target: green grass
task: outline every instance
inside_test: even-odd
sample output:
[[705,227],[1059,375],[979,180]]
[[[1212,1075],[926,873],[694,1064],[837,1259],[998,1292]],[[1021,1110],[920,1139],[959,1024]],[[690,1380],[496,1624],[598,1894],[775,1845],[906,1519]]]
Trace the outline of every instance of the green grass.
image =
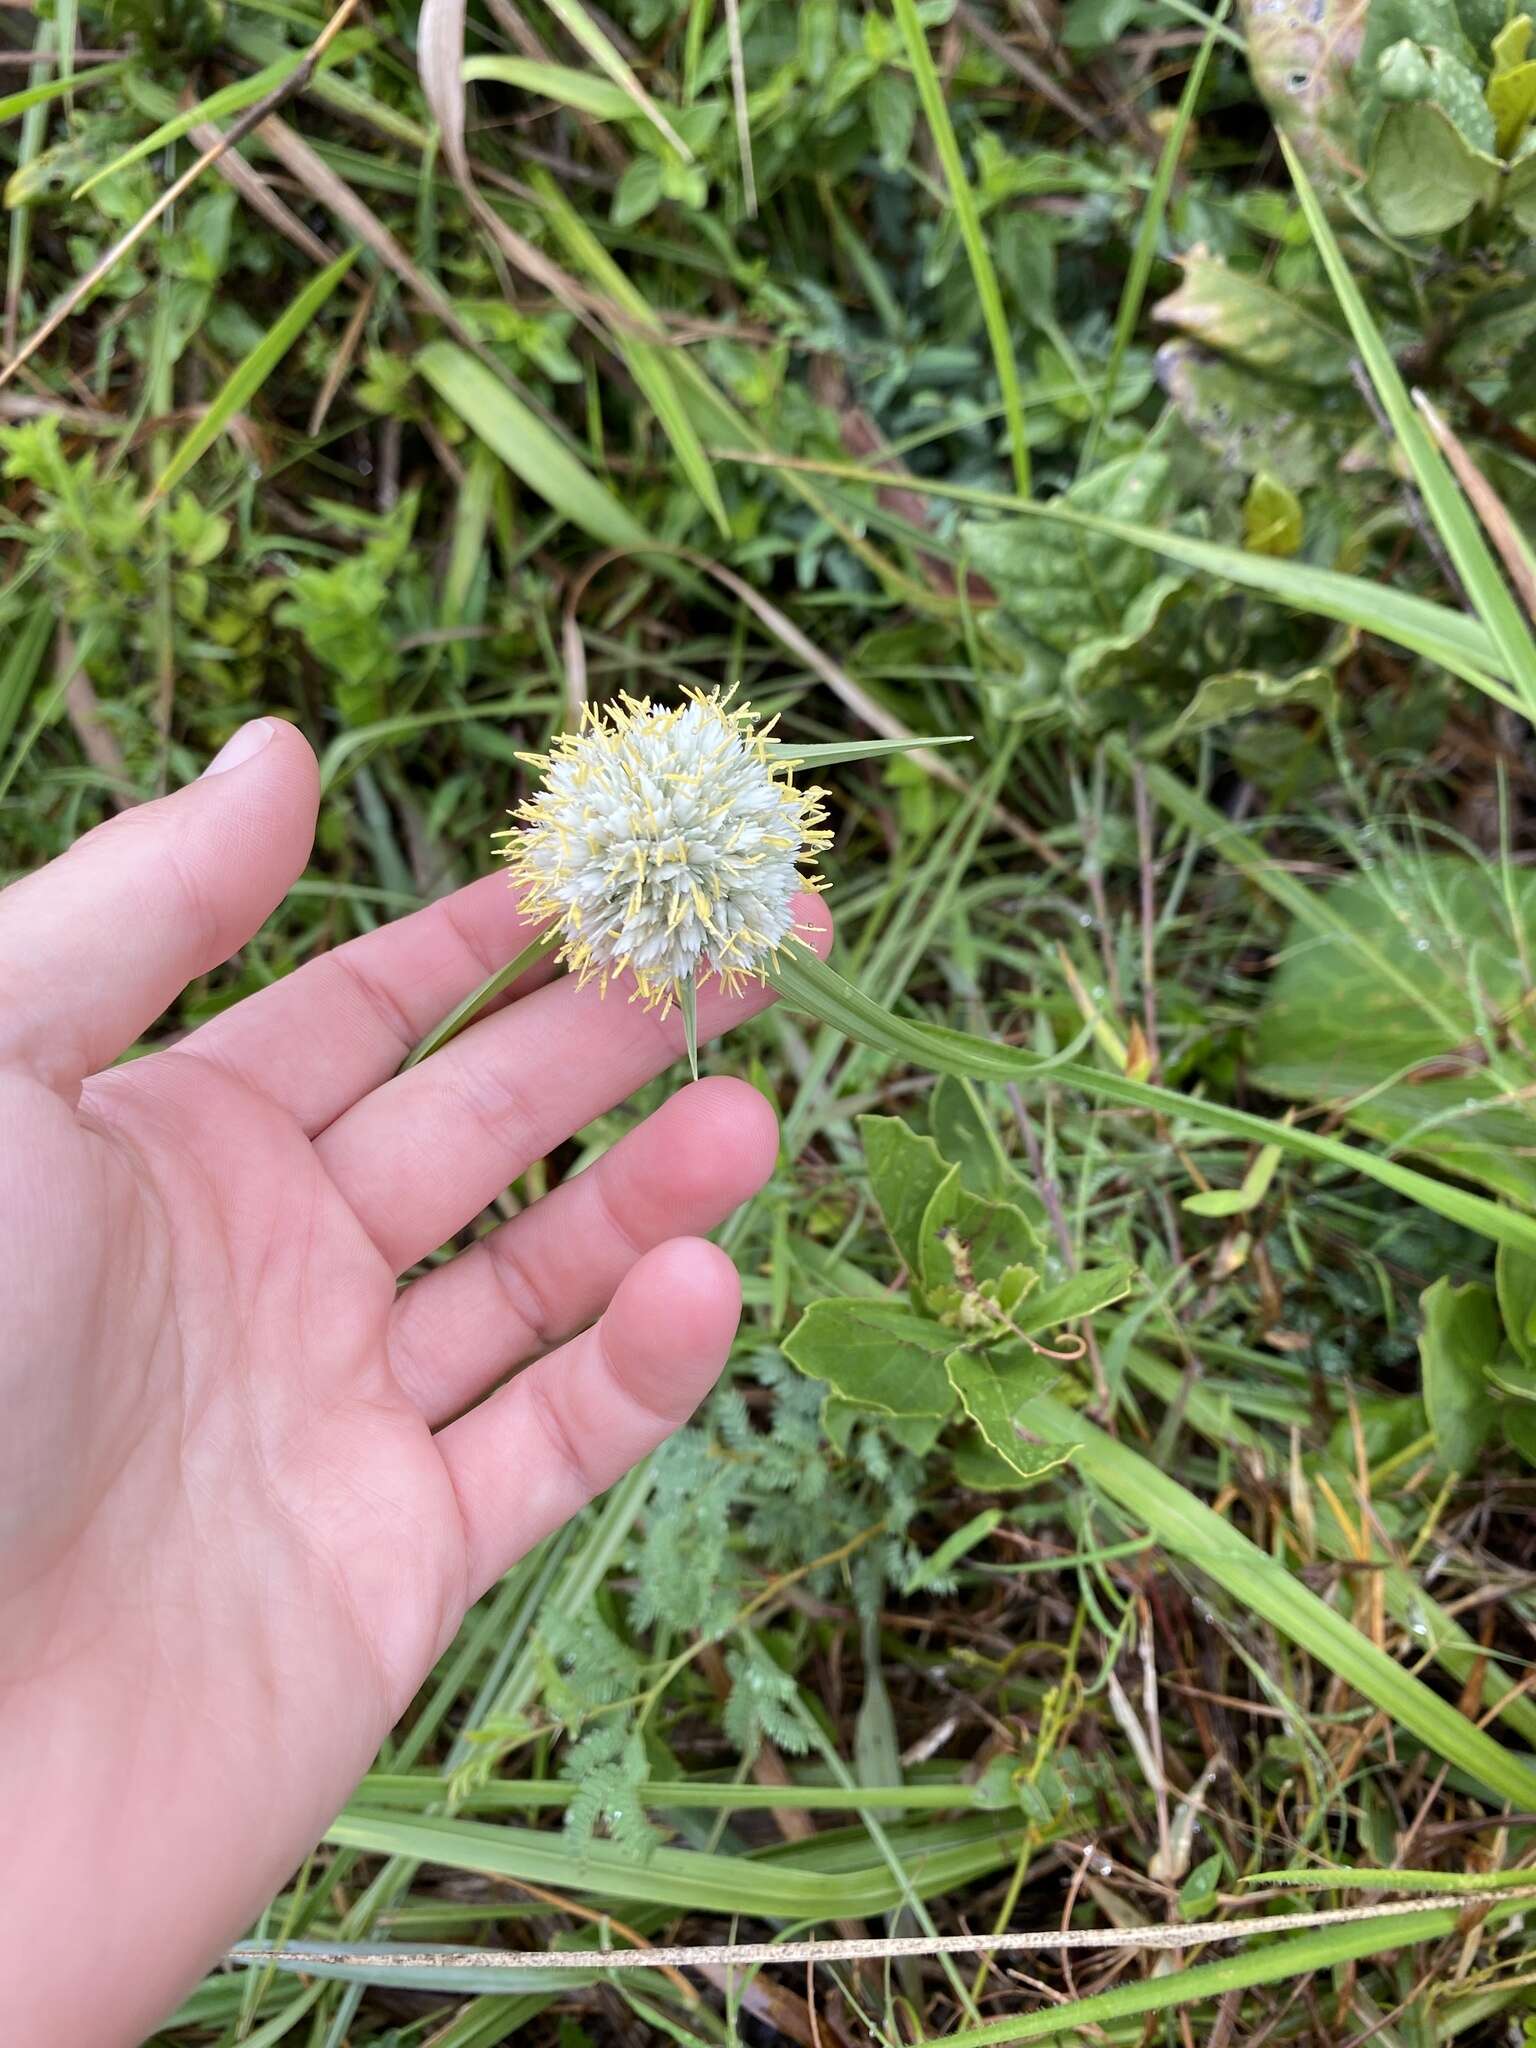
[[[0,168],[9,181],[8,357],[125,236],[118,263],[0,393],[0,875],[32,870],[124,800],[188,780],[246,716],[291,717],[317,745],[325,794],[313,865],[255,942],[185,994],[155,1044],[330,947],[486,871],[535,754],[577,701],[737,685],[832,794],[835,962],[785,961],[779,1006],[704,1061],[764,1090],[785,1133],[772,1185],[723,1229],[747,1303],[726,1384],[679,1441],[523,1562],[477,1606],[346,1810],[250,1936],[359,1953],[333,1973],[211,1972],[158,2047],[459,2048],[812,2038],[803,1969],[677,1982],[586,1967],[611,1918],[651,1944],[1193,1922],[1294,1911],[1296,1884],[1431,1896],[1518,1880],[1535,1850],[1531,1654],[1536,1362],[1521,1310],[1536,1245],[1531,748],[1536,642],[1517,587],[1536,520],[1536,267],[1504,200],[1435,235],[1383,234],[1333,166],[1371,148],[1341,99],[1280,146],[1225,10],[1140,0],[1103,41],[1104,12],[869,0],[630,0],[467,12],[448,7],[357,10],[310,69],[317,5],[1,12]],[[1256,1940],[1178,1961],[1099,1952],[818,1969],[822,2040],[1508,2043],[1525,2022],[1530,1937],[1507,1899],[1473,1940],[1451,1906]],[[808,1303],[903,1298],[863,1116],[905,1119],[912,1175],[948,1171],[1051,1290],[1128,1261],[1133,1285],[1044,1365],[948,1308],[982,1434],[931,1357],[881,1406],[828,1362],[829,1401],[783,1350]],[[1507,1311],[1503,1360],[1434,1357],[1486,1432],[1468,1471],[1443,1458],[1423,1400],[1420,1291],[1437,1276],[1495,1286]],[[663,1084],[601,1118],[508,1193],[534,1201],[658,1104]],[[203,146],[278,92],[278,121],[151,219]],[[473,1956],[499,1946],[559,1951],[549,1974],[508,1992]],[[390,1980],[366,1951],[463,1950],[459,1972]],[[1469,497],[1413,401],[1422,389],[1480,473]],[[512,962],[420,1048],[424,1057],[526,962]]]

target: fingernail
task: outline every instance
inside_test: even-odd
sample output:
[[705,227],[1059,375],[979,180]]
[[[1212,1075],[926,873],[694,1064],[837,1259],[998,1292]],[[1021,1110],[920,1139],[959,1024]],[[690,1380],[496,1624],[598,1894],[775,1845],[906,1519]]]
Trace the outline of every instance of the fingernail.
[[237,730],[203,771],[205,777],[225,772],[244,764],[262,750],[270,741],[273,731],[272,721],[264,718],[248,722]]

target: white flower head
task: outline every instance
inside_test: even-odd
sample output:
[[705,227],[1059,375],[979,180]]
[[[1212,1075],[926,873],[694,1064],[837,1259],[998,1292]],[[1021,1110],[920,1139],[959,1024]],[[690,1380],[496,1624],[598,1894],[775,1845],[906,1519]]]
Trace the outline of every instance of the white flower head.
[[820,790],[795,788],[792,761],[769,750],[768,732],[717,690],[669,707],[623,697],[597,711],[585,709],[578,731],[558,736],[547,757],[534,757],[544,776],[542,787],[518,809],[503,850],[530,915],[553,920],[564,938],[559,956],[585,981],[630,972],[644,1001],[669,1007],[683,983],[711,972],[731,990],[764,971],[795,934],[793,902],[799,888],[819,886],[800,867],[828,844]]

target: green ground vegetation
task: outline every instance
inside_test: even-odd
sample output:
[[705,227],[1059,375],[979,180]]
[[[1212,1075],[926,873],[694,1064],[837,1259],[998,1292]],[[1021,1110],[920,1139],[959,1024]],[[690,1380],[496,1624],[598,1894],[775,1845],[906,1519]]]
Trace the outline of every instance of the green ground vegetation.
[[[0,155],[7,222],[0,399],[0,867],[26,872],[103,816],[191,777],[243,718],[277,712],[315,741],[326,788],[313,867],[260,936],[162,1020],[160,1043],[326,949],[483,872],[535,751],[581,702],[735,684],[798,745],[966,732],[969,745],[831,768],[838,979],[791,964],[779,1007],[707,1058],[764,1089],[784,1122],[774,1185],[726,1230],[748,1305],[728,1379],[687,1431],[486,1596],[334,1830],[252,1935],[326,1947],[466,1950],[453,1970],[244,1968],[213,1974],[157,2039],[162,2048],[723,2042],[1506,2043],[1536,2038],[1530,1946],[1510,1901],[1473,1926],[1453,1907],[1167,1958],[1088,1952],[604,1980],[587,1959],[608,1943],[1197,1923],[1338,1904],[1331,1871],[1379,1869],[1424,1892],[1526,1867],[1536,1849],[1536,1150],[1532,716],[1536,709],[1536,54],[1520,0],[1281,0],[1213,12],[1181,0],[428,0],[364,0],[326,18],[310,0],[55,0],[0,13]],[[611,1144],[672,1082],[602,1120],[506,1192],[508,1214]],[[515,1984],[473,1954],[511,1945],[561,1953]]]

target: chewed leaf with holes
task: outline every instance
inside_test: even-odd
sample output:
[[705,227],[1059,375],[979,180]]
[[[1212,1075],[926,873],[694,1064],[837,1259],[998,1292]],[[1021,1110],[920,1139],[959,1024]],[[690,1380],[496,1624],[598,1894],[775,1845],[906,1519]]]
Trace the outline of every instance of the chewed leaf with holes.
[[1507,882],[1491,867],[1446,856],[1380,867],[1330,888],[1321,902],[1323,930],[1295,928],[1253,1036],[1254,1078],[1263,1088],[1292,1099],[1335,1106],[1359,1129],[1447,1167],[1527,1207],[1536,1206],[1536,1115],[1527,1092],[1536,1046],[1536,998],[1526,966],[1536,955],[1536,874],[1512,871]]

